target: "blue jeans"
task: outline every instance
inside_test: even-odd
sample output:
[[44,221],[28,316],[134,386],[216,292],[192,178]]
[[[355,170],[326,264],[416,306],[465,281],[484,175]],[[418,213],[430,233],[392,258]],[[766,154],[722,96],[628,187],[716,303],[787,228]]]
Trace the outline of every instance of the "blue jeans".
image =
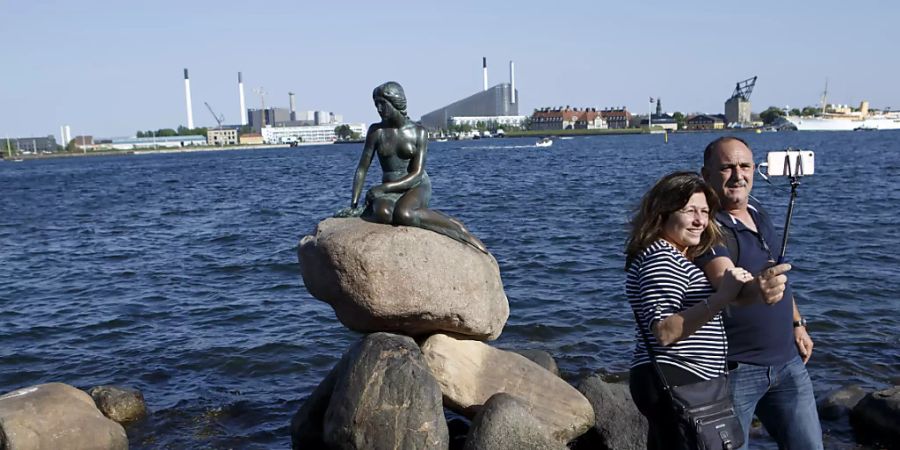
[[734,404],[744,430],[745,444],[742,449],[748,448],[750,426],[754,412],[777,443],[780,449],[796,450],[823,449],[822,433],[817,411],[812,384],[805,366],[800,357],[796,356],[785,364],[773,366],[760,366],[742,363],[729,372]]

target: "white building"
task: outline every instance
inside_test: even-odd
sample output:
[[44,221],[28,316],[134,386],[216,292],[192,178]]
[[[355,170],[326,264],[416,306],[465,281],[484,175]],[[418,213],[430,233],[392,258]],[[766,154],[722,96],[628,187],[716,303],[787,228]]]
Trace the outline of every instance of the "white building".
[[[261,130],[263,141],[267,144],[287,144],[295,142],[305,144],[329,144],[334,143],[337,139],[335,132],[336,127],[343,124],[330,124],[326,125],[302,126],[280,127],[265,127]],[[351,131],[364,135],[366,130],[366,124],[346,124],[350,127]]]
[[449,119],[450,125],[454,126],[465,125],[476,126],[479,122],[487,124],[490,127],[496,126],[501,128],[505,126],[521,127],[527,119],[527,116],[520,116],[454,116]]

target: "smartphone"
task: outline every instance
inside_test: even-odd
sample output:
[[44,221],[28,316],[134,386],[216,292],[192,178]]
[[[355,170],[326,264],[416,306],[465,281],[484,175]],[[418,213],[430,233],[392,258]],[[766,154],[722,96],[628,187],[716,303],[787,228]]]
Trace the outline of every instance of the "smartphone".
[[807,150],[788,150],[782,151],[769,152],[767,156],[767,176],[808,176],[814,174],[814,152]]

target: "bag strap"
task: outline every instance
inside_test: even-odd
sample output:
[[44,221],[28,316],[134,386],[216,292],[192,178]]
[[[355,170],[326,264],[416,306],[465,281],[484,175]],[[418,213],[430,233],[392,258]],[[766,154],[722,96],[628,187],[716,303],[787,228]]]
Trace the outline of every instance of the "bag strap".
[[[640,333],[645,345],[645,349],[655,370],[662,381],[664,389],[671,397],[670,386],[662,371],[651,347],[649,339],[646,332],[642,326],[636,311],[633,308],[632,311],[635,317],[636,325]],[[723,358],[724,362],[723,371],[726,378],[728,377],[727,348],[726,346],[723,350]],[[724,323],[720,321],[723,337],[725,334]]]

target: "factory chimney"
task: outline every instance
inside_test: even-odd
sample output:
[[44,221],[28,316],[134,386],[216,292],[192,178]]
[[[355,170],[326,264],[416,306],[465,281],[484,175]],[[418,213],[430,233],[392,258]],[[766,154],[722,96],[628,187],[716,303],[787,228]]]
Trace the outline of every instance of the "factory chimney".
[[71,129],[69,125],[65,125],[64,128],[64,139],[65,143],[64,146],[68,144],[72,139],[71,133]]
[[248,121],[247,116],[247,110],[245,104],[244,88],[242,78],[242,73],[238,71],[238,83],[240,110],[241,125],[243,126],[247,125]]
[[296,121],[296,113],[295,94],[292,92],[288,92],[289,96],[290,119],[290,121]]
[[184,70],[184,79],[186,102],[187,124],[187,129],[193,129],[194,127],[192,112],[191,94],[190,87],[190,82],[187,67]]
[[515,105],[516,101],[515,78],[515,71],[514,62],[510,61],[509,65],[510,69],[510,78],[511,92],[510,96],[511,100],[510,103]]
[[486,57],[483,57],[483,90],[486,91],[488,90],[488,75],[487,68]]

